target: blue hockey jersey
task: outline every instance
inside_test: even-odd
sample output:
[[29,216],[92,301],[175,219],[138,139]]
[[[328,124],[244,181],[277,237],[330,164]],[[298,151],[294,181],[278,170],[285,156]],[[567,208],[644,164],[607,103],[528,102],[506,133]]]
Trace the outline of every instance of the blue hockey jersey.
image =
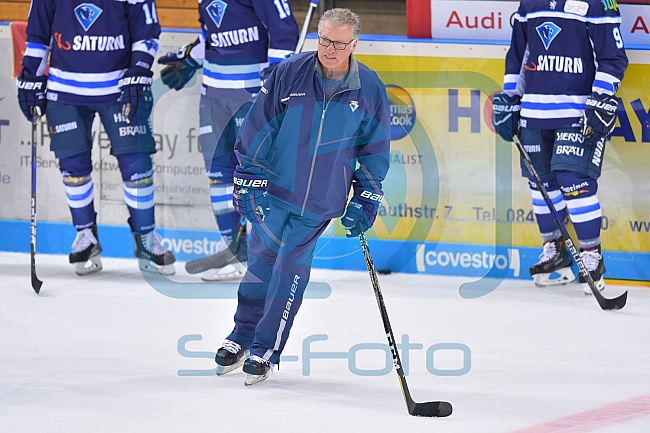
[[516,95],[521,96],[521,127],[541,129],[553,129],[577,126],[584,112],[585,101],[592,92],[613,95],[619,87],[628,63],[619,27],[621,21],[616,0],[522,0],[514,19],[511,45],[506,57],[506,68],[504,80],[504,91],[511,96]]
[[49,50],[51,50],[47,98],[58,102],[82,105],[100,105],[116,103],[120,95],[118,82],[128,68],[136,66],[149,69],[157,52],[160,29],[154,0],[32,0],[27,27],[27,47],[22,65],[31,74],[42,75]]
[[[287,0],[199,0],[199,13],[205,52],[205,61],[203,67],[203,93],[216,98],[230,97],[239,98],[247,98],[258,91],[261,85],[261,72],[271,64],[279,62],[294,52],[298,39],[297,25]],[[192,57],[199,58],[204,57],[193,50]]]

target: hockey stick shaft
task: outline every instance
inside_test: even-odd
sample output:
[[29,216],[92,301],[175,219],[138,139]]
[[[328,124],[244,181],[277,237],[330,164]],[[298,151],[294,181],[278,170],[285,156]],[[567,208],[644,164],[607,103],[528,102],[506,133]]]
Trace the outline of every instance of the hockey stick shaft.
[[566,228],[545,188],[541,179],[535,169],[531,159],[521,142],[518,134],[514,133],[513,139],[529,172],[533,177],[542,196],[557,226],[565,240],[566,244],[582,275],[587,283],[602,309],[609,310],[613,309],[617,310],[624,307],[627,299],[627,291],[618,297],[613,299],[608,299],[603,296],[597,288]]
[[36,272],[35,253],[36,255],[36,160],[37,138],[37,128],[39,120],[39,116],[36,115],[35,110],[32,110],[32,114],[33,118],[32,123],[32,135],[31,158],[31,207],[30,230],[30,247],[31,269],[31,282],[33,290],[38,294],[43,283],[38,278]]
[[313,13],[316,8],[318,4],[318,0],[311,0],[311,2],[305,18],[296,48],[294,52],[299,53],[301,52],[305,41],[307,32],[310,24]]
[[359,237],[366,264],[379,308],[385,332],[392,355],[393,359],[393,363],[397,372],[403,396],[405,400],[409,414],[418,416],[435,417],[442,417],[449,416],[452,412],[452,405],[446,402],[439,402],[417,403],[413,401],[409,391],[398,350],[379,283],[370,251],[366,236],[359,228]]

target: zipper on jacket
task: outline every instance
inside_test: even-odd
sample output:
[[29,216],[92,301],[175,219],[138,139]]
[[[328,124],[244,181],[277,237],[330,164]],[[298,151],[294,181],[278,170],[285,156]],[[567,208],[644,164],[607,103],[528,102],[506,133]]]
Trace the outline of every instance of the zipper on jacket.
[[314,154],[312,160],[308,182],[306,191],[303,203],[301,210],[301,216],[304,216],[304,213],[310,190],[312,181],[315,164],[316,159],[321,142],[322,136],[322,132],[324,123],[325,115],[327,108],[332,99],[337,95],[345,92],[350,90],[349,87],[345,89],[335,92],[326,102],[324,98],[324,105],[320,122],[316,143]]

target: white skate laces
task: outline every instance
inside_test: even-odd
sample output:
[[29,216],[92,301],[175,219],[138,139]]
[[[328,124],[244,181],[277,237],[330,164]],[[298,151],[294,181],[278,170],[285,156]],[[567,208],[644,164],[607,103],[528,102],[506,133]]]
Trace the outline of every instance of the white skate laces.
[[539,263],[544,263],[549,261],[555,257],[557,253],[556,247],[556,243],[555,241],[551,241],[549,242],[545,242],[543,246],[543,250],[539,257],[540,260]]
[[233,354],[237,354],[241,349],[241,345],[237,343],[227,339],[222,342],[221,348],[225,349],[226,350]]
[[598,266],[602,257],[598,250],[590,250],[588,251],[584,251],[580,252],[580,256],[585,265],[587,271],[591,272],[597,269]]
[[143,235],[142,236],[142,242],[147,251],[157,256],[163,255],[166,251],[162,243],[162,237],[153,230]]
[[72,245],[72,253],[78,253],[83,251],[97,244],[98,242],[97,238],[96,238],[89,227],[80,231],[78,231],[75,239]]

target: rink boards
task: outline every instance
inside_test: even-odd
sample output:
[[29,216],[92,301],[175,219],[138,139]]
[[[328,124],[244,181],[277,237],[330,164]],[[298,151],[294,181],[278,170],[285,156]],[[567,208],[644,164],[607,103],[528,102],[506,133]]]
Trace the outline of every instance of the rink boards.
[[[476,277],[529,278],[527,270],[539,253],[539,239],[526,183],[520,176],[518,156],[512,145],[496,139],[490,125],[490,95],[500,90],[507,44],[499,42],[477,44],[458,41],[416,40],[382,37],[363,37],[357,48],[357,58],[378,72],[388,89],[392,115],[391,169],[385,183],[385,197],[375,226],[369,233],[377,267],[399,272],[415,272]],[[602,236],[609,279],[650,280],[650,207],[650,184],[647,173],[650,151],[650,51],[639,45],[627,50],[631,63],[618,95],[621,99],[618,123],[605,155],[599,193],[604,215]],[[157,222],[167,245],[182,262],[210,252],[217,239],[209,205],[208,187],[198,142],[199,81],[179,92],[167,91],[159,80],[153,84],[156,103],[153,121],[158,153],[154,156]],[[30,124],[21,116],[16,99],[11,63],[6,62],[0,67],[0,250],[29,252]],[[104,130],[96,121],[93,138],[95,201],[104,255],[128,258],[132,248],[127,226],[121,179]],[[44,122],[37,131],[38,139],[38,252],[67,254],[74,236],[57,162],[49,148],[49,132]],[[317,267],[344,269],[363,269],[365,265],[357,241],[345,239],[340,223],[334,222],[319,244],[314,262]],[[194,38],[190,32],[164,32],[159,52],[166,52]],[[9,26],[0,26],[0,56],[12,58],[12,40]],[[307,49],[315,48],[315,40],[307,40]]]

